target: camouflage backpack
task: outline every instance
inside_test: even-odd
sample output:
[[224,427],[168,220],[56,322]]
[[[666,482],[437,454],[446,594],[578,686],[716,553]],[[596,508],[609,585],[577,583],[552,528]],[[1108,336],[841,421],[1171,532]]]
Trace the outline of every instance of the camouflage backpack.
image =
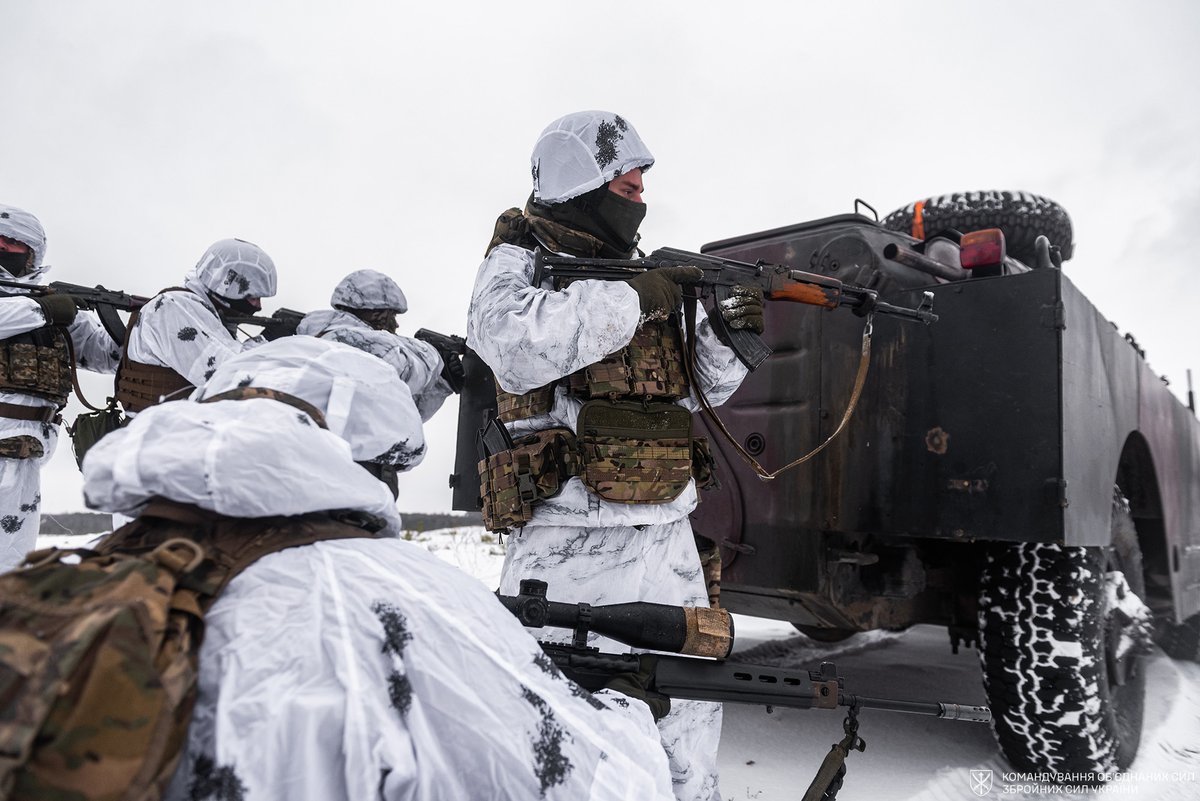
[[329,539],[372,536],[382,525],[375,517],[354,513],[235,520],[174,503],[155,502],[135,521],[113,533],[96,551],[51,549],[30,553],[22,567],[0,577],[0,799],[28,800],[156,799],[163,795],[180,757],[194,704],[204,614],[230,579],[261,556],[286,548]]

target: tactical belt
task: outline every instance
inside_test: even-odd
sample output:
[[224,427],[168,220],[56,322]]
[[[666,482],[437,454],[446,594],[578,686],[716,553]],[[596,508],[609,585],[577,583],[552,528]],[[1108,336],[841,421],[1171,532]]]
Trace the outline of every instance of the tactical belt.
[[52,422],[56,423],[61,422],[61,418],[56,408],[52,406],[26,406],[0,402],[0,417],[11,419],[48,423]]

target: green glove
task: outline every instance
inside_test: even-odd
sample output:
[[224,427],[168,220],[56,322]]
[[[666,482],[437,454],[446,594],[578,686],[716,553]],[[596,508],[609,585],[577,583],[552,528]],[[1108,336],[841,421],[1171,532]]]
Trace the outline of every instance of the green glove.
[[611,689],[643,702],[649,707],[656,723],[670,712],[670,698],[652,689],[657,657],[650,654],[640,654],[639,659],[640,668],[637,672],[621,673],[613,676],[604,684],[604,689]]
[[643,316],[646,320],[663,320],[682,304],[682,295],[681,284],[693,284],[703,279],[703,271],[697,266],[674,266],[647,270],[629,281],[629,285],[637,292]]
[[41,308],[48,325],[63,326],[71,325],[75,318],[78,310],[73,296],[62,294],[49,294],[32,298]]
[[760,335],[764,329],[764,298],[762,289],[758,287],[740,285],[733,288],[730,297],[720,302],[720,313],[729,328],[735,330],[747,330]]

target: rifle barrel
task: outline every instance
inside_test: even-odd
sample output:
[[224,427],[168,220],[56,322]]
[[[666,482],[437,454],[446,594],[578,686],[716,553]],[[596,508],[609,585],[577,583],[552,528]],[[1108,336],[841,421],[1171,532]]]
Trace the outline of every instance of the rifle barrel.
[[959,720],[988,723],[992,720],[989,707],[943,702],[925,702],[891,699],[884,699],[853,695],[839,696],[839,705],[844,706],[856,705],[861,709],[868,708],[933,716],[949,720]]

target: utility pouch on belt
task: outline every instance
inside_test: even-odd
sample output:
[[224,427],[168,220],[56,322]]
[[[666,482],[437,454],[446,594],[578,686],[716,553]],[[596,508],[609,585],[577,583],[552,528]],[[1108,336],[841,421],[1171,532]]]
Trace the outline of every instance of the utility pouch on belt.
[[535,502],[558,496],[566,481],[580,471],[575,433],[565,428],[548,429],[504,443],[507,433],[498,441],[492,441],[487,432],[493,426],[503,432],[503,425],[494,417],[481,434],[484,445],[483,458],[478,465],[481,482],[482,512],[485,526],[493,532],[523,525],[531,519]]
[[18,459],[41,458],[44,454],[44,448],[42,444],[36,437],[28,435],[19,435],[17,436],[0,439],[0,457],[5,458]]
[[684,491],[692,477],[691,413],[674,403],[647,403],[639,401],[594,400],[584,404],[579,415],[577,428],[584,467],[581,477],[587,487],[603,499],[620,503],[659,503],[672,501]]
[[68,428],[77,465],[81,467],[84,456],[93,445],[106,435],[124,426],[127,422],[122,412],[116,405],[115,399],[109,397],[109,403],[104,410],[83,413],[77,416],[73,424]]

